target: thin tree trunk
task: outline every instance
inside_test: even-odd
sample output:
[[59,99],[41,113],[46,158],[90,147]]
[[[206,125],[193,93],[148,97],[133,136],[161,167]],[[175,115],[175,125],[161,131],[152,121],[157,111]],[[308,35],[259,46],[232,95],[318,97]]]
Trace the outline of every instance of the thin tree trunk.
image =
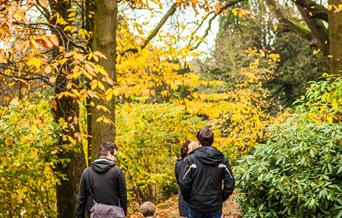
[[[95,11],[95,4],[94,0],[84,0],[85,2],[85,28],[87,31],[92,32],[94,31],[94,19],[93,14]],[[87,119],[87,133],[88,135],[92,135],[92,120],[91,109],[92,107],[90,106],[92,99],[88,98],[86,103]],[[89,164],[91,160],[91,137],[89,137],[87,141],[88,149],[88,155],[87,159]],[[87,47],[90,48],[91,48],[93,43],[93,39],[91,38],[88,42]],[[88,81],[88,88],[90,87],[89,85],[90,81]]]
[[[93,46],[93,50],[101,52],[107,58],[100,58],[98,63],[104,67],[110,78],[114,81],[116,81],[116,72],[115,68],[116,60],[116,30],[117,8],[117,4],[116,0],[95,0],[95,9]],[[115,102],[113,97],[109,102],[103,99],[94,99],[95,107],[92,107],[91,111],[92,135],[91,154],[92,160],[96,158],[100,144],[105,141],[114,141],[115,137]],[[96,109],[96,105],[104,105],[110,112],[106,112]],[[107,119],[112,121],[111,123],[101,122],[97,122],[99,117],[104,117]],[[102,82],[103,75],[98,74],[96,79]],[[113,87],[108,84],[103,82],[106,90]],[[98,88],[97,92],[103,92]]]
[[335,74],[342,74],[342,11],[338,12],[336,12],[337,7],[342,4],[342,0],[329,0],[329,5],[331,5],[333,9],[329,11],[329,27],[330,49],[330,53],[329,55],[331,72]]

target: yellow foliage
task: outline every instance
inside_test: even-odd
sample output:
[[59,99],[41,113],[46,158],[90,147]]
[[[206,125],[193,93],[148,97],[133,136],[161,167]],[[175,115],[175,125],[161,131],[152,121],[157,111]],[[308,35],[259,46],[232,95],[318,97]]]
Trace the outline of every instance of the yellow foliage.
[[19,217],[20,213],[28,217],[51,217],[56,216],[55,197],[55,187],[59,180],[53,171],[53,169],[59,161],[54,155],[57,150],[55,136],[56,125],[54,125],[49,106],[46,102],[42,101],[35,102],[21,101],[17,101],[13,100],[9,107],[1,107],[0,118],[0,154],[1,158],[0,167],[0,217]]

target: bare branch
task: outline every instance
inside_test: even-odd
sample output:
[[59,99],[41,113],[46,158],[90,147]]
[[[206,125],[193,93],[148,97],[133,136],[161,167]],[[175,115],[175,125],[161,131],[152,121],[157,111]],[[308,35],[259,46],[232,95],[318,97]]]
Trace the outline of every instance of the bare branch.
[[[82,51],[86,52],[87,50],[87,48],[85,46],[78,44],[75,42],[73,40],[69,35],[62,30],[59,26],[48,23],[32,23],[26,24],[20,23],[16,23],[14,24],[20,25],[31,26],[35,26],[44,25],[54,29],[59,33],[61,39],[67,39],[67,43],[69,43],[75,47],[82,49]],[[63,45],[65,45],[65,42],[63,42]]]
[[[171,17],[174,14],[177,8],[177,3],[172,4],[172,5],[161,19],[157,25],[149,35],[142,46],[140,48],[141,50],[145,48],[152,39],[157,35],[159,31],[166,22],[170,16]],[[124,54],[128,52],[132,52],[134,53],[138,52],[138,49],[136,48],[130,48],[132,49],[128,49],[125,51],[121,53]]]
[[37,5],[36,3],[35,6],[40,13],[44,15],[43,16],[47,19],[45,20],[50,20],[51,15],[48,9],[42,6],[39,1],[36,1]]
[[[0,70],[0,75],[1,75],[5,77],[17,79],[19,80],[19,79],[28,81],[33,80],[40,80],[46,84],[50,86],[52,86],[54,85],[50,83],[47,77],[46,77],[42,75],[37,75],[30,77],[26,77],[13,75],[9,75],[5,74],[1,71]],[[20,71],[19,70],[7,67],[6,66],[0,65],[0,68],[3,69],[16,71]],[[27,75],[31,73],[26,73],[26,75]]]
[[[215,20],[217,16],[223,12],[223,11],[232,6],[245,0],[233,0],[235,1],[228,2],[216,12],[214,16],[210,18],[208,22],[208,26],[206,29],[204,35],[200,38],[203,39],[199,41],[195,46],[190,49],[193,50],[194,50],[198,48],[203,41],[204,38],[208,36],[210,29],[211,31],[212,22]],[[189,46],[192,40],[194,35],[203,24],[205,20],[209,17],[209,15],[214,13],[214,11],[213,11],[209,13],[208,14],[201,23],[196,29],[194,33],[193,33],[189,42]]]

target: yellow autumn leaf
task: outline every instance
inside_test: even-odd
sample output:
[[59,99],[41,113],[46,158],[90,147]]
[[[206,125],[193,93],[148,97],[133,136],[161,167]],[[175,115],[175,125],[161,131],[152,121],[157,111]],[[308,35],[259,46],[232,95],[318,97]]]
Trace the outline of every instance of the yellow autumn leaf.
[[100,81],[97,82],[99,88],[104,91],[105,91],[105,88],[102,82]]
[[112,92],[114,96],[118,96],[119,95],[119,91],[114,89],[113,88]]
[[317,55],[320,51],[320,49],[317,49],[313,50],[313,55]]
[[338,103],[336,102],[332,102],[331,104],[333,108],[337,110],[339,107]]
[[37,68],[41,68],[40,67],[42,63],[40,58],[37,58],[35,57],[31,59],[27,62],[28,67],[29,66],[33,66]]
[[234,16],[237,16],[238,14],[236,7],[235,9],[234,7],[231,11]]
[[106,95],[106,101],[110,101],[112,98],[113,94],[114,93],[110,92]]
[[99,67],[98,70],[101,74],[108,77],[108,73],[106,71],[103,67]]
[[165,90],[161,92],[161,95],[164,97],[168,96],[168,92],[169,91]]

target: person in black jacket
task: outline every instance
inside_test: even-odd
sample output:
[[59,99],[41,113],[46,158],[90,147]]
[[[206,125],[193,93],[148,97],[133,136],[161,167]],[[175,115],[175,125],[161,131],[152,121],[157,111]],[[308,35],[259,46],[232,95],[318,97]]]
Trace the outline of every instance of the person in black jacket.
[[77,218],[84,218],[86,209],[88,214],[93,205],[93,194],[96,202],[99,203],[110,205],[120,206],[124,211],[125,215],[127,215],[127,193],[126,188],[125,177],[123,173],[119,167],[114,164],[117,148],[113,143],[106,142],[101,145],[99,153],[99,158],[94,161],[91,166],[85,169],[81,177],[79,190],[77,202],[76,215]]
[[231,170],[227,160],[222,153],[215,148],[211,146],[214,139],[214,134],[209,128],[203,128],[197,133],[197,138],[203,147],[196,149],[195,152],[190,155],[186,158],[187,166],[184,171],[182,179],[180,181],[180,187],[184,200],[188,202],[189,209],[188,210],[188,218],[220,218],[222,215],[222,210],[223,202],[229,198],[233,191],[235,181]]
[[[187,141],[182,145],[180,152],[181,159],[177,159],[175,166],[175,175],[178,186],[180,185],[179,182],[182,170],[185,166],[186,163],[185,160],[184,160],[188,153],[188,147],[190,143],[191,142]],[[188,206],[186,202],[184,200],[180,191],[179,190],[178,198],[178,202],[179,216],[182,217],[187,217],[188,211]]]

